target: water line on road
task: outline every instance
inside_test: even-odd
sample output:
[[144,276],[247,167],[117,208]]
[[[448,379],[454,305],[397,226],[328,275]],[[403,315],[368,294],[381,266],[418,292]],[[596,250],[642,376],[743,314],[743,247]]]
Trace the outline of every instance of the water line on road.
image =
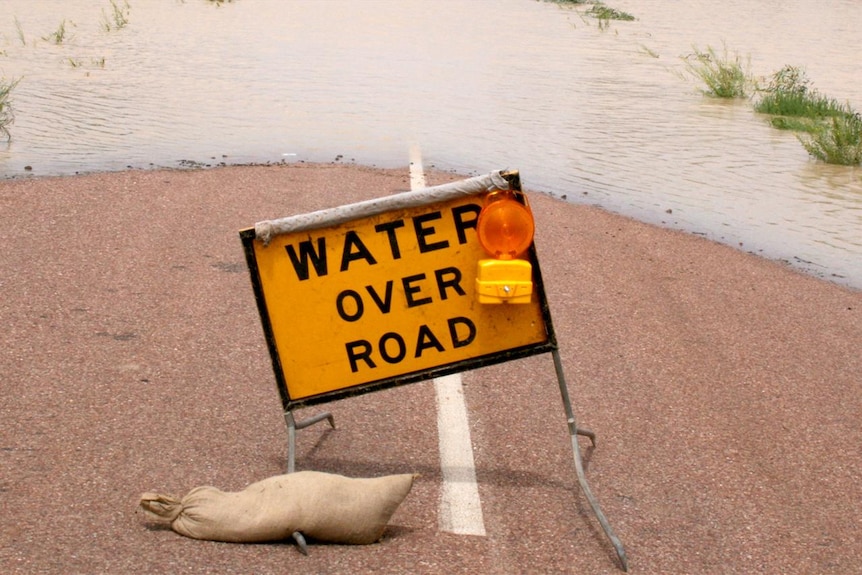
[[[436,397],[440,462],[443,479],[439,512],[439,530],[457,534],[486,536],[486,532],[479,494],[467,411],[460,373],[434,379]],[[426,187],[420,151],[417,145],[410,148],[410,184],[413,191]]]

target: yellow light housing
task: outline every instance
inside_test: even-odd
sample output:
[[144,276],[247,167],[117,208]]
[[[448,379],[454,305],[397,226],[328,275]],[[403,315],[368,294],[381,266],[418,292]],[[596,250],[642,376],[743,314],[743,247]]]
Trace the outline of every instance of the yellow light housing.
[[521,260],[507,260],[485,259],[479,261],[477,274],[476,289],[479,303],[485,304],[520,303],[530,303],[532,294],[532,267],[529,261]]
[[506,303],[529,303],[532,295],[532,268],[530,262],[519,258],[528,250],[533,241],[534,229],[534,220],[525,198],[521,193],[522,203],[517,200],[512,191],[490,193],[478,217],[477,228],[478,239],[483,248],[493,259],[484,259],[479,261],[477,270],[476,291],[479,303],[497,304]]

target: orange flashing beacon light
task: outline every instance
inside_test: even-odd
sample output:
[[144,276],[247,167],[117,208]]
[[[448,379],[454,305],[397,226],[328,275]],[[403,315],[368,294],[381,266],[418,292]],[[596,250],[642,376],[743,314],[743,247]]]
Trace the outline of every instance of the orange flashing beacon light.
[[535,228],[532,214],[523,194],[518,194],[524,203],[518,201],[512,191],[491,192],[478,216],[477,227],[478,239],[483,248],[494,259],[483,259],[479,261],[476,282],[476,291],[479,303],[496,304],[508,303],[513,304],[530,303],[532,293],[532,268],[530,262],[524,259],[519,259],[531,246]]

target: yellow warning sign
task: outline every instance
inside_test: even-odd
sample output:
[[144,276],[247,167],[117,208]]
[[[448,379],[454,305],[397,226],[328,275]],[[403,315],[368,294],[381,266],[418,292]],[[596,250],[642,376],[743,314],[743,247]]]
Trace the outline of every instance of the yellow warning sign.
[[285,403],[313,403],[308,398],[329,399],[336,392],[362,392],[364,386],[383,387],[511,359],[510,353],[550,345],[546,324],[547,307],[542,289],[535,290],[528,305],[491,305],[480,303],[476,290],[477,262],[488,257],[477,240],[476,224],[485,194],[478,194],[420,206],[395,210],[319,228],[275,235],[265,244],[251,229],[241,232],[277,376]]

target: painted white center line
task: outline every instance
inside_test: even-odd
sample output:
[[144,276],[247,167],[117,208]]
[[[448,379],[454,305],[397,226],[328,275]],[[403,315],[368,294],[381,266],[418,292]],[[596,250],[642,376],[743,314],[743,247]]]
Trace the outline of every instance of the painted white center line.
[[486,535],[477,481],[466,406],[460,373],[434,379],[437,399],[438,417],[438,430],[441,466],[443,477],[439,518],[440,530],[452,533],[483,536]]
[[[443,478],[439,515],[439,530],[458,534],[486,536],[486,533],[477,483],[468,416],[460,373],[434,379],[436,395],[440,459]],[[411,191],[426,187],[420,150],[414,145],[410,151],[410,173]]]
[[411,191],[415,191],[426,187],[426,183],[421,155],[421,150],[415,145],[410,147],[410,177]]

